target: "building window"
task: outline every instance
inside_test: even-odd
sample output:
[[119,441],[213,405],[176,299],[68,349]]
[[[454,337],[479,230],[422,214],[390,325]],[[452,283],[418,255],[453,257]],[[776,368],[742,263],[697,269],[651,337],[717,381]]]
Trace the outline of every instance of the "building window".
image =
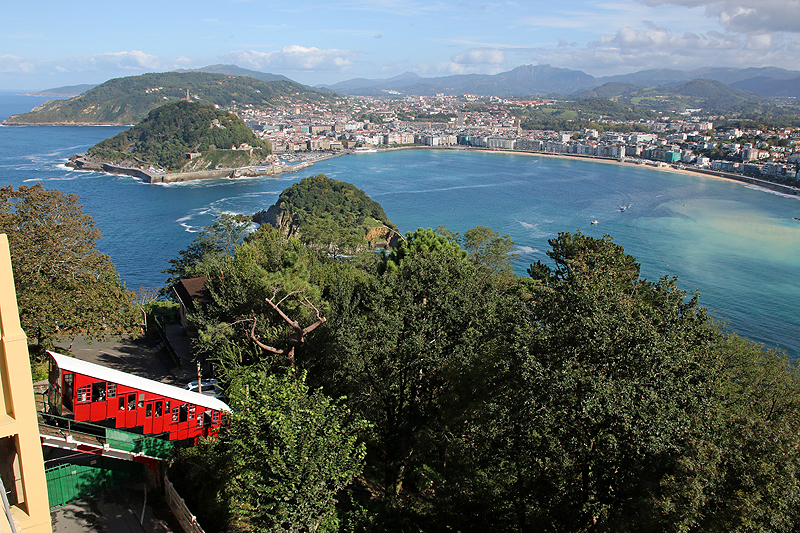
[[91,385],[85,385],[78,388],[77,391],[78,401],[79,403],[88,402],[90,399],[91,389]]

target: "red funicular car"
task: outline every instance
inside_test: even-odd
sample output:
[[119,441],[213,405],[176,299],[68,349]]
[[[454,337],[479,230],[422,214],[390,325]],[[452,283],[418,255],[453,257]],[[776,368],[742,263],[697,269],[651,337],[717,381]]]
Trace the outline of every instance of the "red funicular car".
[[231,409],[219,399],[165,384],[49,351],[50,359],[48,410],[50,414],[68,417],[80,421],[95,422],[109,427],[136,432],[145,435],[168,435],[169,440],[182,440],[215,433],[226,413]]

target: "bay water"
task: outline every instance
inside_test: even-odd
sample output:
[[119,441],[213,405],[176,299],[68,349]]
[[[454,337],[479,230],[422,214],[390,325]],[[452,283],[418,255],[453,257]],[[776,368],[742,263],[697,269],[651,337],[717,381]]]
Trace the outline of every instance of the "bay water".
[[[514,265],[519,275],[535,260],[547,261],[548,241],[562,231],[579,232],[598,237],[607,233],[642,264],[642,274],[649,279],[677,275],[679,288],[699,291],[701,303],[733,330],[769,346],[782,348],[794,358],[800,357],[800,225],[800,200],[736,182],[611,163],[545,156],[453,150],[414,150],[348,155],[317,163],[306,170],[277,177],[203,181],[152,186],[130,177],[73,171],[63,165],[69,157],[124,129],[119,127],[43,126],[35,127],[0,127],[0,186],[40,184],[79,196],[85,212],[93,217],[103,236],[97,248],[111,257],[128,288],[161,286],[167,277],[161,272],[218,213],[254,213],[273,204],[282,190],[302,178],[319,173],[354,184],[383,206],[389,218],[404,232],[443,225],[458,233],[482,224],[514,239],[520,259]],[[31,109],[46,99],[0,93],[0,118]]]

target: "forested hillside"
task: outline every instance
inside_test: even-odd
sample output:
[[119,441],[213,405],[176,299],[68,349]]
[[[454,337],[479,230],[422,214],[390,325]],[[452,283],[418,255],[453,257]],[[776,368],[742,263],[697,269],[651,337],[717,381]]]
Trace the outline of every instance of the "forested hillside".
[[76,97],[66,100],[54,100],[46,102],[28,113],[13,115],[6,120],[5,124],[103,124],[126,125],[136,124],[147,116],[150,111],[166,103],[174,102],[186,97],[187,91],[193,101],[229,108],[234,102],[240,106],[252,106],[258,108],[266,108],[284,104],[289,98],[294,102],[317,102],[328,100],[331,96],[290,81],[263,81],[248,77],[198,72],[167,72],[112,79]]
[[387,243],[398,234],[396,226],[390,222],[381,206],[352,184],[331,179],[321,174],[301,180],[283,191],[275,204],[266,211],[256,214],[254,219],[259,222],[265,222],[281,229],[285,234],[298,237],[305,243],[320,244],[322,240],[331,251],[351,251],[374,245],[378,242]]
[[[87,155],[90,159],[133,167],[153,167],[176,171],[184,169],[188,164],[198,168],[197,160],[189,160],[188,153],[201,153],[203,158],[211,160],[216,158],[229,163],[244,163],[230,166],[247,166],[251,161],[262,161],[269,153],[269,144],[256,137],[243,121],[236,116],[208,105],[185,101],[181,101],[164,105],[150,112],[142,122],[133,127],[99,143],[89,149]],[[238,148],[243,144],[253,147],[254,151],[231,150],[232,146]]]
[[[170,474],[207,531],[652,532],[796,531],[800,523],[800,373],[785,356],[723,331],[700,304],[669,276],[652,282],[641,277],[639,264],[611,239],[564,233],[550,241],[549,262],[532,264],[528,276],[517,277],[510,268],[515,244],[485,227],[459,234],[441,228],[409,232],[390,253],[332,257],[325,241],[304,243],[267,224],[233,244],[226,236],[240,233],[210,229],[175,261],[173,275],[207,277],[205,302],[191,317],[200,331],[192,346],[196,356],[212,362],[226,388],[234,414],[219,436],[182,451]],[[321,211],[337,204],[307,197]],[[237,223],[230,216],[215,223],[220,227]]]

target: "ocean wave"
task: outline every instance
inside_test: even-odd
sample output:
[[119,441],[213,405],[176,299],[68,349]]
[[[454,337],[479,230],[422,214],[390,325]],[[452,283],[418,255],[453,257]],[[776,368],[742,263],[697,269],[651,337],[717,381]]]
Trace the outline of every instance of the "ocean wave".
[[540,252],[541,251],[537,248],[529,247],[531,246],[517,245],[516,250],[521,254],[531,254]]
[[400,194],[423,194],[448,191],[462,189],[471,189],[484,188],[497,187],[498,184],[491,183],[493,184],[481,184],[457,186],[432,189],[408,190],[403,190],[371,193],[370,196],[376,196]]
[[745,188],[758,191],[760,192],[764,192],[772,194],[783,197],[798,199],[800,199],[800,195],[785,193],[762,187],[755,185],[749,184],[744,186]]

